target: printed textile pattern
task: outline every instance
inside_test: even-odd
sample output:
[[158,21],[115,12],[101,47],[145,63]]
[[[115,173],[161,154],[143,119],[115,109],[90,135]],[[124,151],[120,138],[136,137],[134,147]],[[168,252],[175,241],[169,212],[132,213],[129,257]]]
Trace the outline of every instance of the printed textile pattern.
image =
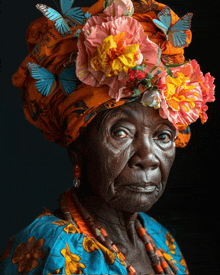
[[[44,212],[26,228],[11,239],[8,246],[0,257],[5,269],[5,274],[67,274],[128,274],[122,260],[118,254],[110,251],[97,241],[86,235],[81,233],[78,227],[53,215],[48,209],[44,209]],[[164,257],[170,265],[175,266],[178,274],[189,274],[185,260],[176,242],[169,232],[161,225],[151,217],[144,213],[139,213],[139,217],[141,218],[145,228],[155,243],[160,249]]]

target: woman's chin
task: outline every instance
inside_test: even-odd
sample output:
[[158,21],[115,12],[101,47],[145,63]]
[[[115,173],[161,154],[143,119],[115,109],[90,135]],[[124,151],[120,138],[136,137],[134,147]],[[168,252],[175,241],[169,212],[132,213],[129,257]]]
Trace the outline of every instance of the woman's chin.
[[123,192],[123,196],[121,193],[120,195],[117,193],[118,196],[114,196],[112,200],[108,203],[111,207],[120,211],[132,213],[139,212],[145,212],[151,209],[152,206],[156,203],[160,196],[161,195],[156,192],[156,191],[149,194],[143,193],[133,192],[135,193],[129,192]]

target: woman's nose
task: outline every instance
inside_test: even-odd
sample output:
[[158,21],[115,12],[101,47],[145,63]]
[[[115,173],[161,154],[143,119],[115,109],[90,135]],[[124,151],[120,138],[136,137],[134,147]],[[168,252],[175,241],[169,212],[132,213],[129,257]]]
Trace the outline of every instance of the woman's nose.
[[135,151],[134,155],[130,158],[129,165],[132,168],[151,169],[156,169],[159,165],[160,162],[157,156],[156,155],[154,146],[153,141],[154,140],[150,139],[149,135],[144,135],[136,141],[134,146]]

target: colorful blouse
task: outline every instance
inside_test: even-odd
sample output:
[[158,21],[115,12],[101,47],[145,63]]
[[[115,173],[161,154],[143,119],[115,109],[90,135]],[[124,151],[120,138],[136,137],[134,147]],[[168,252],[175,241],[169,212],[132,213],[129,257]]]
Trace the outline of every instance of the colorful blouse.
[[[110,251],[97,241],[79,232],[78,227],[53,215],[54,214],[45,208],[43,214],[38,217],[27,227],[10,240],[8,246],[3,253],[0,258],[3,263],[4,269],[4,274],[56,274],[128,274],[119,254]],[[177,274],[189,274],[184,258],[176,242],[169,232],[159,223],[145,213],[139,213],[145,228],[155,243],[160,249],[168,263],[178,268]]]

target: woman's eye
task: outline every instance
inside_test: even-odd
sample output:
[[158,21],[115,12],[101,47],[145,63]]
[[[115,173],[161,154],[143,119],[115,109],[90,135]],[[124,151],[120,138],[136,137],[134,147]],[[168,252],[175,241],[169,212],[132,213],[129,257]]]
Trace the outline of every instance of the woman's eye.
[[117,130],[113,132],[113,135],[116,137],[120,138],[124,138],[129,137],[128,133],[126,131],[122,130]]
[[158,137],[159,140],[166,141],[167,142],[171,140],[170,134],[169,136],[167,133],[162,133],[164,134],[160,134]]
[[156,135],[154,139],[159,142],[162,143],[168,143],[172,141],[173,141],[172,134],[168,133],[167,133],[163,132],[165,133],[160,133]]

